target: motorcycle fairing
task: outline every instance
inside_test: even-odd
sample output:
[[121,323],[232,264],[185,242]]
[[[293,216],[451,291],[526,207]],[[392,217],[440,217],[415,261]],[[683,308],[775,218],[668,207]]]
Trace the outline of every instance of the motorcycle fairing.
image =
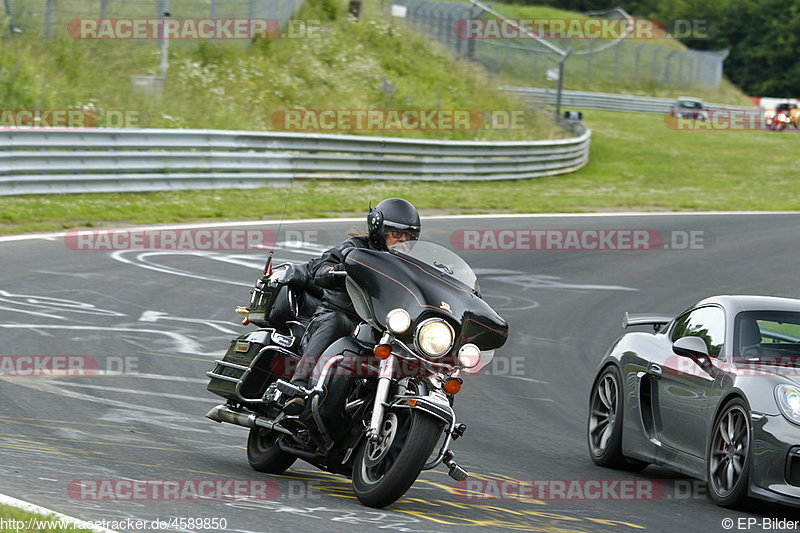
[[382,252],[365,249],[357,249],[349,253],[345,261],[345,267],[348,274],[347,290],[360,317],[377,328],[385,329],[385,319],[388,312],[396,308],[404,308],[410,315],[413,323],[417,323],[424,315],[432,313],[451,318],[453,322],[461,326],[460,343],[476,343],[483,351],[498,348],[504,344],[508,334],[508,324],[496,312],[469,287],[454,278],[430,265],[399,253]]

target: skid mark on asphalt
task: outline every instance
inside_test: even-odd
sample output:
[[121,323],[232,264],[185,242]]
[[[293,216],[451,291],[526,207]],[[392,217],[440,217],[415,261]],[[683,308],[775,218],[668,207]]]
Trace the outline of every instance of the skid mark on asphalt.
[[[149,450],[166,451],[174,453],[194,453],[190,450],[182,449],[181,448],[152,445],[123,443],[104,441],[97,441],[74,438],[58,437],[49,437],[37,435],[35,438],[38,440],[51,440],[84,445],[100,445],[106,447],[124,447]],[[30,435],[22,434],[4,433],[0,433],[0,439],[5,438],[14,439],[18,437],[31,437]]]
[[95,431],[90,431],[82,430],[65,426],[71,424],[84,424],[84,423],[65,420],[63,421],[55,421],[64,425],[40,424],[29,422],[23,422],[11,420],[3,420],[3,424],[14,424],[39,428],[59,430],[59,431],[66,432],[84,434],[94,437],[109,437],[121,440],[144,441],[149,442],[149,439],[145,439],[137,437],[124,437],[117,434],[110,434],[98,433]]
[[116,428],[119,429],[134,429],[134,427],[115,424],[94,423],[86,422],[72,421],[57,419],[45,419],[25,417],[12,417],[0,416],[0,421],[21,421],[44,422],[69,423],[69,424]]
[[[450,477],[444,472],[433,470],[423,473],[406,495],[386,510],[388,516],[398,512],[439,526],[458,527],[471,527],[551,533],[599,532],[604,531],[618,533],[626,529],[632,531],[645,528],[640,525],[628,522],[588,516],[579,516],[562,512],[550,512],[546,510],[547,502],[531,498],[520,498],[513,500],[489,500],[490,503],[471,501],[465,491],[455,487]],[[299,472],[303,476],[269,476],[320,482],[313,487],[329,496],[346,499],[355,499],[349,479],[322,471],[303,469],[291,469],[290,473]],[[510,481],[518,483],[522,481],[510,476],[496,473],[478,474],[470,477],[483,481]],[[440,495],[413,496],[420,491],[438,492]],[[327,515],[332,509],[322,508]],[[531,510],[531,505],[536,506],[536,510]],[[437,480],[445,481],[450,484],[441,483]]]

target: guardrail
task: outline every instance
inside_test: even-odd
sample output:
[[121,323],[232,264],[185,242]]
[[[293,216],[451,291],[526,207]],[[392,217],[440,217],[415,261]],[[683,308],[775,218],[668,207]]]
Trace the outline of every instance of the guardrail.
[[0,131],[0,195],[94,192],[115,192],[226,188],[256,188],[271,184],[284,184],[296,178],[411,180],[498,180],[542,177],[576,171],[588,162],[591,132],[585,129],[577,137],[554,140],[501,142],[445,141],[343,135],[209,130],[109,129],[99,128],[74,130],[21,129]]
[[[563,91],[561,105],[589,109],[636,112],[666,113],[675,102],[676,98],[661,98],[594,92],[570,91]],[[501,87],[505,91],[515,93],[523,99],[535,103],[547,105],[556,105],[556,91],[551,89],[508,87]],[[705,107],[711,109],[742,110],[755,110],[755,106],[737,106],[722,104],[706,103]]]

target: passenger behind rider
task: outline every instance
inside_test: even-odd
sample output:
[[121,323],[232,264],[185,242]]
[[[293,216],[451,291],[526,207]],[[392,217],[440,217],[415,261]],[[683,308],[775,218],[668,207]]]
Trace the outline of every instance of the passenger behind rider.
[[[323,301],[316,310],[301,342],[301,359],[291,380],[294,385],[309,388],[309,380],[318,359],[333,342],[352,333],[359,321],[352,302],[345,288],[344,278],[336,273],[344,270],[344,260],[349,251],[355,248],[366,248],[385,252],[398,243],[418,239],[421,227],[419,215],[415,207],[408,201],[398,198],[390,198],[382,201],[369,211],[367,218],[368,234],[353,234],[339,245],[324,252],[320,258],[314,259],[305,265],[306,279],[324,289]],[[294,415],[302,413],[305,407],[305,397],[294,397],[287,402],[283,409],[286,414]]]

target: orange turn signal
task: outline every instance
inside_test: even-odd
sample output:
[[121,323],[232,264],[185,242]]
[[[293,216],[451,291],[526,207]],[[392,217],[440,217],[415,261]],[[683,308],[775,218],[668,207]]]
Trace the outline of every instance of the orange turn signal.
[[461,389],[463,382],[462,378],[449,378],[445,381],[443,389],[449,394],[457,394]]
[[391,354],[392,347],[388,344],[380,344],[375,346],[373,350],[373,354],[379,359],[383,360],[388,358]]

